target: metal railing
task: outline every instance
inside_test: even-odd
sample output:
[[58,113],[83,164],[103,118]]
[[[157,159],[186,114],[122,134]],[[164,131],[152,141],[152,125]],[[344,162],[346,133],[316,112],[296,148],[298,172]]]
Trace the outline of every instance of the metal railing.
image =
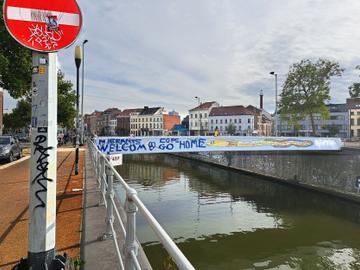
[[[125,181],[109,162],[107,156],[100,152],[92,141],[89,140],[88,147],[101,193],[101,203],[105,206],[107,211],[105,232],[103,238],[113,238],[117,255],[119,262],[119,269],[131,270],[136,269],[142,269],[137,257],[138,253],[138,244],[136,238],[136,215],[139,210],[143,216],[155,233],[159,240],[172,258],[179,269],[195,269],[192,265],[169,236],[139,198],[136,191],[128,185]],[[113,186],[114,176],[125,190],[126,196],[124,207],[126,212],[126,228],[114,198],[114,191]],[[113,223],[114,223],[114,210],[115,216],[120,226],[120,231],[125,238],[125,242],[123,250],[120,249]]]

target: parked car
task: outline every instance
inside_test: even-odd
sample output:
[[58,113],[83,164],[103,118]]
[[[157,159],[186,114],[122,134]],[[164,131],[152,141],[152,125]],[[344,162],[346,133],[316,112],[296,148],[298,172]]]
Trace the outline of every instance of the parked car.
[[22,150],[20,144],[18,140],[12,136],[0,136],[0,160],[5,160],[11,162],[18,158],[20,159],[22,156]]

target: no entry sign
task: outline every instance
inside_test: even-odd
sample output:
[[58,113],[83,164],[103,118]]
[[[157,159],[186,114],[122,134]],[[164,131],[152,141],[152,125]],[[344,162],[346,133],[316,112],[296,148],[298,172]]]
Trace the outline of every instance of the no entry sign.
[[44,52],[53,52],[67,47],[75,41],[81,29],[82,23],[82,16],[79,6],[75,0],[5,0],[3,9],[4,13],[4,20],[10,34],[21,44],[33,50]]

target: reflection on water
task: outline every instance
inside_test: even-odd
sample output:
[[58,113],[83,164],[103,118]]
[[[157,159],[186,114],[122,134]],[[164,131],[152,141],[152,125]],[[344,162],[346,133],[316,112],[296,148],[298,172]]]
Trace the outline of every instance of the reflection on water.
[[[197,162],[166,155],[144,155],[138,156],[126,157],[124,164],[119,170],[121,175],[137,190],[139,195],[149,209],[197,269],[360,269],[360,206],[321,194],[266,181]],[[155,269],[172,269],[166,254],[154,235],[143,219],[138,218],[138,236],[152,264]],[[118,186],[118,193],[123,193]]]

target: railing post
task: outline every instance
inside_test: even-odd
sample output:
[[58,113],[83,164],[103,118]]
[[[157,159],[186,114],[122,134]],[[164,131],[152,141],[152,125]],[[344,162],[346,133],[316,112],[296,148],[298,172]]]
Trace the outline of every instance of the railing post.
[[132,259],[131,252],[133,252],[137,257],[138,251],[138,244],[136,241],[136,213],[138,209],[132,198],[137,195],[137,194],[136,190],[132,189],[127,190],[126,199],[126,210],[127,214],[126,235],[125,244],[124,248],[125,258],[125,269],[128,270],[132,270],[136,268]]
[[100,198],[99,205],[105,205],[105,203],[103,195],[105,194],[106,190],[104,175],[105,169],[105,158],[99,155],[100,156],[99,163],[99,173],[98,178],[100,189]]
[[107,213],[105,221],[106,221],[106,230],[104,235],[103,236],[103,240],[110,238],[115,237],[115,235],[113,235],[112,227],[113,221],[114,223],[113,206],[112,201],[114,197],[113,184],[113,177],[114,173],[109,165],[106,165],[105,167],[107,183],[106,199],[107,203],[107,208],[106,206]]

